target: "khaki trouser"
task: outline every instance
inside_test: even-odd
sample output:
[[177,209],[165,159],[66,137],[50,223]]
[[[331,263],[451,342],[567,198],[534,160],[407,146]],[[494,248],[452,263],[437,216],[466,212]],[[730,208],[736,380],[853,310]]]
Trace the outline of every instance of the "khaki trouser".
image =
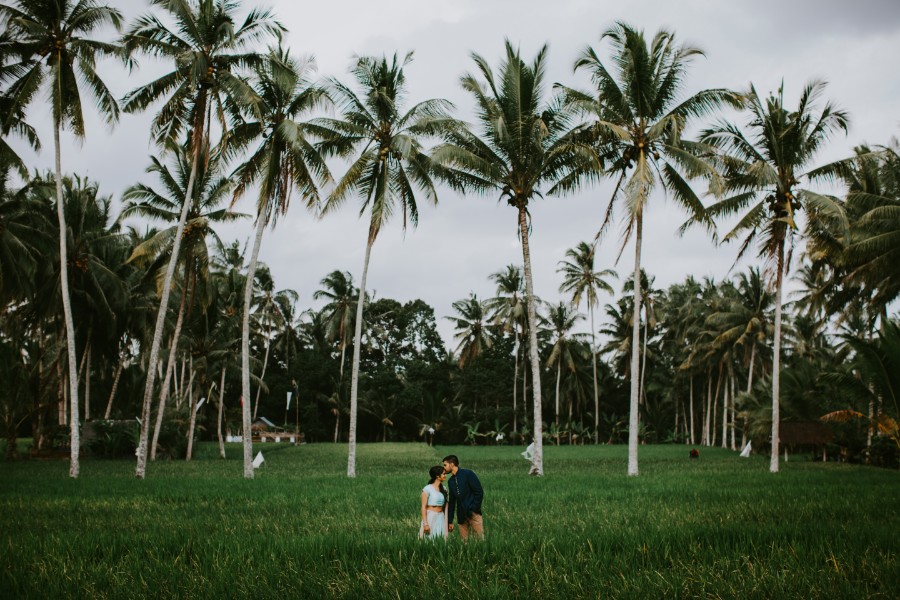
[[484,539],[484,532],[482,515],[472,513],[466,522],[459,522],[459,531],[462,539],[467,540],[471,530],[474,534],[476,539]]

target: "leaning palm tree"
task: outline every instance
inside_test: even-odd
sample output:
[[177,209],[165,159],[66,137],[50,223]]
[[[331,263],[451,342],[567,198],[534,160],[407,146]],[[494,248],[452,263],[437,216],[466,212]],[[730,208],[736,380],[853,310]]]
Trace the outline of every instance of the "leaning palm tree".
[[782,318],[782,282],[790,264],[791,253],[798,228],[795,221],[796,212],[806,208],[808,222],[813,225],[821,218],[840,219],[843,212],[835,200],[801,185],[834,175],[834,168],[811,170],[810,165],[817,153],[834,133],[848,130],[848,115],[828,102],[818,113],[815,105],[826,84],[821,81],[813,81],[804,88],[797,108],[794,112],[784,107],[783,84],[777,93],[763,102],[752,85],[745,95],[745,104],[749,119],[744,127],[728,122],[721,122],[702,133],[702,140],[718,149],[725,182],[726,198],[708,208],[712,218],[741,215],[740,221],[721,240],[727,242],[744,236],[738,255],[738,261],[758,237],[759,255],[766,260],[775,279],[775,301],[772,388],[772,420],[770,472],[779,472],[779,395]]
[[6,24],[7,32],[16,44],[21,61],[4,74],[10,82],[2,102],[7,112],[3,117],[3,130],[7,131],[16,124],[9,120],[22,114],[46,81],[52,110],[55,154],[56,192],[57,217],[59,222],[60,282],[66,332],[71,410],[70,435],[71,458],[69,474],[76,479],[80,471],[79,452],[80,445],[77,366],[74,325],[69,288],[67,245],[67,229],[64,212],[60,135],[61,129],[68,128],[79,139],[86,135],[78,77],[87,85],[95,99],[95,106],[110,125],[118,121],[119,106],[95,69],[97,57],[122,55],[118,46],[85,37],[111,24],[118,30],[122,23],[122,15],[118,10],[91,0],[14,0],[14,5],[0,5],[0,21]]
[[143,479],[146,468],[149,413],[156,374],[155,364],[158,359],[172,282],[179,254],[181,239],[194,190],[196,171],[203,159],[202,151],[208,147],[212,113],[219,118],[218,124],[226,138],[229,127],[228,116],[240,121],[241,111],[259,101],[240,71],[259,63],[262,57],[247,47],[262,38],[279,34],[284,28],[273,19],[269,11],[251,10],[242,25],[235,27],[239,4],[233,0],[152,0],[152,4],[175,22],[172,30],[154,13],[138,18],[124,37],[126,50],[173,62],[173,70],[127,94],[122,107],[128,112],[140,112],[159,100],[164,100],[163,106],[152,122],[151,133],[159,146],[181,141],[182,134],[187,130],[194,168],[187,185],[172,252],[165,275],[149,358],[143,401],[140,439],[138,444],[136,476]]
[[617,277],[616,271],[609,269],[594,272],[594,264],[596,245],[580,242],[576,247],[568,250],[565,256],[570,260],[560,261],[561,268],[557,271],[563,273],[564,280],[560,287],[560,291],[571,295],[572,306],[578,307],[583,297],[589,311],[591,332],[591,347],[593,378],[593,387],[595,426],[595,443],[599,443],[599,426],[600,418],[599,395],[597,380],[597,362],[596,357],[597,351],[595,337],[594,308],[598,303],[598,291],[602,290],[612,295],[614,291],[604,277]]
[[478,113],[479,133],[460,128],[450,132],[445,143],[435,151],[434,157],[455,174],[448,182],[461,189],[469,189],[483,193],[496,193],[517,211],[518,231],[522,247],[525,280],[534,402],[534,450],[530,474],[543,476],[540,364],[538,356],[537,328],[529,241],[529,202],[545,193],[562,193],[575,189],[584,174],[596,171],[596,155],[586,146],[571,142],[565,133],[572,129],[571,115],[557,97],[548,102],[543,99],[546,46],[541,49],[531,64],[526,64],[508,40],[505,57],[496,75],[486,60],[477,54],[472,55],[482,79],[470,73],[462,77],[462,86],[475,100]]
[[[623,203],[627,211],[627,222],[621,252],[631,237],[635,237],[634,279],[639,282],[643,229],[643,218],[648,200],[655,189],[661,187],[691,214],[702,215],[704,206],[689,184],[689,179],[699,176],[714,177],[714,172],[709,164],[696,156],[696,145],[682,139],[682,134],[692,118],[705,115],[727,100],[737,100],[735,95],[724,89],[704,90],[682,100],[685,76],[690,60],[703,53],[698,49],[677,44],[673,32],[661,30],[648,42],[643,33],[624,23],[618,23],[601,35],[601,40],[609,40],[612,48],[612,59],[605,65],[593,48],[587,48],[575,64],[575,68],[588,70],[596,89],[593,94],[566,89],[567,98],[575,106],[593,116],[595,120],[584,133],[597,144],[609,175],[617,180],[598,235],[599,240],[611,222],[615,205]],[[636,317],[632,322],[631,390],[629,431],[628,475],[638,476],[639,332],[640,320]],[[638,283],[634,292],[634,315],[641,315],[642,291]]]
[[[208,153],[204,150],[207,159],[196,169],[193,164],[191,148],[182,145],[168,148],[171,157],[168,165],[159,157],[151,156],[151,164],[145,171],[155,175],[159,182],[158,186],[139,183],[127,189],[123,195],[125,203],[120,219],[136,216],[169,224],[135,246],[129,261],[145,267],[147,272],[155,277],[158,297],[164,293],[163,267],[171,261],[173,253],[178,252],[176,267],[181,269],[181,296],[159,398],[154,429],[149,444],[149,459],[155,460],[159,436],[161,432],[182,329],[186,315],[200,299],[201,308],[207,308],[202,301],[208,297],[206,291],[209,280],[210,242],[219,247],[223,245],[215,230],[215,226],[235,221],[246,216],[229,210],[225,205],[235,185],[224,173],[223,157],[217,152]],[[178,238],[178,225],[187,188],[193,175],[195,191],[189,204],[182,233]]]
[[[234,137],[243,142],[248,139],[260,140],[256,150],[235,172],[237,183],[235,199],[244,194],[249,186],[258,184],[257,224],[244,295],[242,334],[242,372],[243,420],[244,432],[250,432],[250,395],[249,336],[250,308],[260,247],[265,226],[270,223],[274,227],[278,216],[287,213],[293,189],[297,189],[309,207],[319,203],[318,186],[331,182],[330,172],[319,152],[309,139],[309,126],[300,119],[318,106],[324,98],[322,90],[311,83],[309,77],[314,67],[312,61],[298,62],[286,49],[273,49],[257,67],[255,88],[259,100],[253,111],[258,118],[236,128]],[[244,477],[253,478],[251,437],[244,434]],[[269,346],[267,338],[266,359]]]
[[369,209],[370,215],[366,249],[357,303],[351,383],[348,464],[347,477],[356,477],[356,440],[359,368],[366,279],[372,247],[383,225],[398,210],[402,213],[404,230],[408,222],[416,227],[418,220],[417,187],[431,204],[437,204],[437,193],[432,180],[433,164],[422,148],[422,138],[438,135],[457,124],[446,112],[453,106],[445,100],[434,99],[421,102],[404,113],[401,108],[406,95],[406,83],[404,68],[413,58],[410,52],[403,60],[368,57],[358,57],[351,70],[360,89],[361,95],[337,80],[331,80],[331,91],[342,112],[341,118],[324,118],[319,120],[320,133],[324,139],[320,148],[326,153],[348,156],[355,152],[359,153],[327,199],[322,212],[326,214],[335,210],[353,193],[362,199],[362,213]]

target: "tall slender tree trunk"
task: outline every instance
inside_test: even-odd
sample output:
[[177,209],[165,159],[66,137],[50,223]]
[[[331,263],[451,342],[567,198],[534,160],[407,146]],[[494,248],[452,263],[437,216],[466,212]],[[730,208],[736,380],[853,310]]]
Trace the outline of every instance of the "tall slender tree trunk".
[[266,222],[265,212],[258,209],[256,233],[245,285],[244,295],[242,325],[242,406],[244,477],[250,479],[254,478],[252,448],[252,429],[250,405],[251,400],[250,387],[250,361],[249,328],[250,306],[252,298],[255,274],[258,261],[258,256]]
[[[722,430],[722,434],[721,447],[727,450],[728,426],[730,410],[729,399],[729,380],[726,373],[726,378],[724,383],[723,398]],[[730,363],[729,365],[729,371],[730,369]]]
[[163,422],[167,400],[170,393],[170,384],[174,373],[178,346],[181,331],[183,323],[187,293],[185,288],[183,291],[169,352],[166,371],[163,383],[161,388],[152,441],[150,445],[150,460],[155,461],[158,444],[158,440]]
[[270,343],[267,338],[265,348],[264,359],[260,376],[260,385],[258,385],[256,397],[254,403],[253,420],[257,418],[258,409],[262,388],[262,381],[265,376],[270,350]]
[[719,371],[716,382],[715,393],[712,398],[711,403],[712,414],[711,418],[710,427],[711,439],[709,445],[716,446],[717,434],[716,422],[718,414],[718,403],[719,393],[722,387],[723,360],[719,362]]
[[593,383],[595,418],[595,431],[594,429],[595,444],[600,444],[600,435],[599,431],[600,427],[600,415],[599,394],[597,370],[597,355],[595,337],[595,329],[593,308],[593,304],[589,304],[589,308],[591,327],[591,340],[593,379]]
[[710,420],[712,396],[712,379],[711,368],[707,370],[707,392],[703,417],[703,432],[701,438],[701,445],[710,445]]
[[354,327],[354,348],[351,372],[351,388],[348,443],[348,454],[347,477],[356,478],[356,438],[358,403],[358,388],[363,312],[367,274],[372,249],[377,233],[374,229],[370,228],[366,249],[357,305],[356,320]]
[[126,359],[125,353],[123,352],[118,363],[117,368],[104,415],[104,419],[107,420],[110,418],[113,401],[117,390],[121,375],[123,371]]
[[196,424],[196,416],[198,409],[196,398],[192,384],[194,376],[192,365],[191,366],[191,383],[189,384],[187,392],[190,399],[189,405],[190,415],[189,428],[187,438],[186,462],[192,460],[192,454],[195,428]]
[[690,394],[689,398],[690,404],[690,442],[692,445],[695,444],[695,434],[694,415],[695,411],[694,406],[694,380],[693,375],[691,375],[690,382]]
[[518,329],[516,327],[515,336],[514,359],[514,374],[513,397],[513,401],[512,405],[513,409],[513,432],[518,432],[517,419],[517,386],[519,362],[519,349],[520,345],[518,333]]
[[641,364],[640,381],[640,389],[639,400],[641,404],[646,404],[645,378],[647,363],[646,355],[647,355],[648,334],[649,328],[649,314],[645,314],[645,319],[643,331],[643,336]]
[[86,421],[90,420],[90,392],[91,370],[91,343],[87,341],[86,356],[85,383],[84,414],[84,420]]
[[[527,375],[528,369],[523,366],[522,373],[523,380],[522,393],[523,417],[523,431],[527,431],[529,426],[527,394]],[[527,349],[527,344],[523,338],[522,345],[522,352],[523,362],[525,361]]]
[[187,215],[189,210],[205,135],[206,94],[202,91],[197,103],[199,122],[194,124],[192,139],[194,149],[191,171],[186,190],[186,194],[173,242],[173,246],[164,281],[148,362],[148,374],[144,392],[141,416],[141,430],[137,452],[136,477],[144,479],[146,471],[150,413],[156,374],[155,366],[158,362],[172,282],[181,247]]
[[782,286],[784,270],[784,243],[781,239],[778,244],[777,255],[777,266],[774,335],[772,386],[772,420],[771,443],[770,472],[775,473],[779,472],[779,447],[780,443],[779,432],[780,408],[779,404],[780,390],[780,356],[782,309]]
[[526,286],[528,322],[529,332],[529,347],[532,375],[534,445],[532,464],[528,474],[538,476],[543,476],[543,433],[540,368],[538,353],[536,313],[535,308],[532,273],[528,232],[526,205],[520,201],[518,205],[518,212],[519,230],[523,254],[525,280]]
[[559,422],[559,394],[561,374],[561,356],[557,363],[557,373],[555,391],[555,414],[556,444],[558,447],[560,443]]
[[73,478],[78,478],[80,473],[80,424],[78,394],[77,359],[75,343],[75,331],[70,296],[68,276],[67,235],[67,226],[65,218],[62,185],[60,131],[59,123],[55,123],[54,130],[56,190],[57,200],[57,213],[59,228],[60,262],[60,280],[66,335],[69,375],[69,387],[71,414],[70,419],[70,464],[69,475]]
[[218,404],[217,427],[217,436],[219,447],[220,458],[226,459],[224,442],[222,432],[223,409],[225,390],[225,381],[226,367],[224,363],[221,369]]
[[641,250],[642,240],[642,208],[640,206],[636,215],[635,260],[634,269],[634,296],[632,336],[632,352],[630,368],[631,385],[630,396],[628,465],[627,475],[632,476],[639,476],[638,459],[639,398],[640,388],[639,376],[640,370],[640,320],[642,296],[640,273]]
[[731,399],[730,408],[730,446],[731,450],[737,450],[735,437],[736,415],[736,385],[734,373],[732,365],[729,365],[730,395]]

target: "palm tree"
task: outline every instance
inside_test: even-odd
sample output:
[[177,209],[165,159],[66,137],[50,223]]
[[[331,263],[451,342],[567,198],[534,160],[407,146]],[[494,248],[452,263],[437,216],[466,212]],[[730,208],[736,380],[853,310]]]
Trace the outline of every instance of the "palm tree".
[[[487,308],[490,312],[493,324],[505,333],[512,332],[515,338],[514,353],[513,413],[512,431],[518,434],[517,407],[517,386],[519,363],[519,351],[522,340],[527,329],[527,303],[524,297],[524,280],[521,268],[515,265],[507,265],[505,271],[501,271],[491,274],[488,278],[497,284],[497,296],[486,301]],[[524,379],[528,371],[523,371],[523,408],[526,403],[526,385]],[[525,424],[527,429],[527,410]]]
[[[556,305],[548,305],[548,317],[541,317],[542,324],[551,336],[552,345],[546,364],[548,368],[555,364],[557,372],[556,381],[555,410],[555,424],[557,432],[559,431],[559,396],[560,384],[563,366],[570,372],[575,373],[575,356],[573,352],[573,344],[579,336],[572,334],[572,330],[585,315],[578,312],[575,305],[560,302]],[[557,433],[557,446],[559,443],[559,437]]]
[[[682,139],[682,133],[692,119],[709,113],[724,101],[733,99],[733,95],[724,89],[706,89],[680,102],[687,68],[694,56],[703,55],[699,49],[677,44],[673,32],[660,30],[648,44],[643,33],[624,23],[618,23],[601,35],[601,40],[609,40],[612,47],[611,69],[607,67],[592,48],[587,48],[575,64],[575,69],[588,69],[596,89],[594,95],[567,89],[566,93],[573,105],[595,116],[596,120],[585,132],[598,146],[609,176],[616,178],[616,184],[598,235],[598,240],[609,226],[617,200],[626,206],[627,224],[622,249],[634,233],[635,239],[634,279],[639,281],[644,211],[652,191],[660,186],[691,214],[702,215],[703,205],[688,183],[689,178],[715,175],[709,164],[695,155],[696,146]],[[630,409],[628,475],[638,476],[639,332],[640,319],[634,318],[632,326],[631,404]],[[634,295],[635,315],[642,311],[642,291],[638,283]]]
[[432,178],[433,164],[422,148],[422,138],[437,135],[456,124],[446,113],[451,104],[444,100],[432,99],[417,104],[406,112],[402,112],[402,104],[406,94],[406,81],[403,69],[413,59],[410,52],[401,62],[396,55],[392,58],[359,57],[351,70],[361,91],[361,96],[337,80],[331,81],[332,95],[343,113],[340,119],[319,119],[320,133],[324,139],[321,146],[324,153],[348,156],[359,149],[358,154],[325,202],[323,214],[334,211],[353,193],[358,194],[363,201],[361,213],[369,209],[370,215],[366,249],[357,305],[351,380],[348,468],[348,478],[356,476],[356,440],[359,367],[366,280],[372,247],[382,227],[396,211],[402,212],[404,231],[408,222],[416,226],[419,219],[415,188],[423,192],[427,201],[436,205],[437,195]]
[[[235,172],[237,183],[235,200],[254,184],[259,184],[256,233],[251,254],[244,299],[242,334],[242,393],[244,398],[243,419],[244,431],[250,431],[250,410],[249,333],[250,307],[260,247],[265,226],[270,223],[275,226],[278,216],[287,213],[293,188],[297,188],[308,206],[319,203],[318,186],[332,181],[328,168],[319,152],[309,140],[309,126],[298,119],[318,106],[324,97],[322,90],[310,83],[309,76],[314,66],[311,61],[298,62],[283,48],[272,49],[256,70],[256,93],[259,99],[253,111],[258,116],[258,120],[243,124],[235,130],[235,137],[242,141],[260,139],[257,149]],[[251,437],[244,435],[244,477],[253,478]],[[266,355],[267,360],[269,344],[267,338]]]
[[561,268],[557,271],[563,273],[564,280],[560,287],[560,292],[570,293],[573,306],[578,307],[583,297],[589,311],[591,331],[591,347],[593,378],[593,389],[595,420],[595,443],[599,443],[599,424],[600,420],[599,393],[597,381],[597,364],[596,357],[597,351],[595,337],[594,308],[598,303],[598,289],[614,295],[614,289],[602,278],[607,277],[617,277],[616,272],[610,269],[594,272],[594,265],[596,244],[591,245],[585,242],[580,242],[576,247],[568,250],[565,256],[571,260],[560,261]]
[[118,10],[91,0],[14,0],[14,5],[0,5],[0,22],[4,22],[17,45],[17,52],[22,60],[11,73],[11,82],[4,95],[3,105],[9,111],[4,118],[3,131],[15,125],[9,120],[24,112],[46,80],[52,109],[54,133],[57,217],[59,222],[60,282],[66,331],[71,409],[70,438],[71,454],[69,476],[77,479],[80,469],[80,443],[78,401],[78,381],[76,365],[75,330],[69,289],[68,262],[61,162],[60,130],[68,127],[77,138],[84,138],[85,132],[81,95],[78,83],[79,75],[95,99],[95,106],[110,125],[118,121],[119,109],[117,102],[95,70],[96,58],[107,56],[121,56],[120,47],[86,37],[99,29],[111,25],[117,29],[121,29],[122,15]]
[[708,208],[711,217],[726,217],[742,213],[740,220],[721,240],[726,243],[746,234],[738,253],[738,261],[758,236],[760,253],[775,274],[775,305],[772,386],[772,428],[770,472],[779,472],[779,387],[782,321],[782,282],[790,263],[790,250],[785,257],[785,245],[792,249],[797,227],[793,215],[805,208],[810,222],[814,223],[823,215],[830,218],[842,213],[835,200],[800,186],[803,179],[808,182],[835,174],[833,169],[809,170],[810,163],[831,135],[848,127],[848,115],[828,102],[817,115],[815,105],[825,86],[823,81],[813,81],[804,88],[796,112],[785,108],[782,85],[777,95],[772,95],[763,103],[752,85],[745,95],[745,105],[750,117],[744,128],[730,122],[721,122],[703,132],[702,140],[719,150],[727,197]]
[[[190,148],[183,145],[167,148],[172,157],[170,165],[166,165],[161,158],[153,156],[147,172],[156,175],[161,185],[157,188],[141,183],[130,187],[122,197],[126,203],[120,218],[135,216],[176,224],[160,230],[135,247],[129,260],[142,265],[148,263],[147,271],[156,277],[157,295],[162,296],[169,291],[160,287],[166,284],[161,277],[163,265],[171,262],[173,254],[179,253],[176,265],[182,267],[181,298],[169,352],[149,454],[151,460],[155,460],[157,444],[169,391],[169,385],[175,365],[179,340],[186,311],[190,312],[195,303],[195,298],[207,299],[206,286],[209,280],[209,237],[217,247],[223,245],[212,225],[231,222],[247,216],[222,207],[234,188],[233,181],[223,174],[223,158],[219,152],[207,153],[207,161],[195,168]],[[185,213],[181,205],[193,178],[195,191]],[[185,222],[179,233],[179,223],[183,213]],[[153,367],[147,369],[155,371],[155,362],[149,362]]]
[[351,272],[334,270],[319,282],[324,287],[314,292],[313,298],[318,300],[327,298],[328,302],[323,308],[323,312],[327,315],[328,325],[328,335],[331,340],[338,340],[341,355],[339,389],[342,389],[343,376],[346,348],[348,344],[353,315],[353,302],[358,293],[353,284]]
[[[122,107],[128,112],[143,111],[158,100],[166,99],[152,123],[151,133],[160,147],[179,141],[183,132],[188,129],[193,168],[187,184],[172,251],[164,279],[148,365],[154,365],[158,359],[172,282],[179,254],[182,235],[193,195],[196,172],[203,159],[203,150],[208,149],[211,114],[216,114],[225,139],[229,130],[226,114],[239,121],[242,110],[258,101],[240,71],[260,63],[261,55],[246,48],[267,35],[279,35],[284,28],[273,19],[269,11],[251,10],[242,24],[235,28],[238,3],[233,0],[152,0],[153,6],[158,7],[177,24],[174,32],[153,13],[138,18],[123,38],[128,52],[140,52],[152,57],[172,61],[175,69],[127,94]],[[148,368],[142,408],[141,433],[137,451],[136,477],[144,478],[146,466],[149,413],[157,369]]]
[[466,364],[475,360],[483,351],[492,347],[493,341],[487,323],[487,317],[486,302],[478,300],[476,294],[472,293],[468,299],[454,302],[452,306],[458,315],[445,317],[454,323],[455,332],[454,339],[459,341],[456,351],[459,357],[458,363],[460,368],[465,368]]
[[466,74],[461,81],[463,88],[473,96],[477,106],[480,133],[461,128],[448,132],[447,142],[435,150],[434,157],[454,173],[448,182],[460,189],[469,189],[483,193],[497,193],[516,209],[523,255],[534,402],[534,450],[530,474],[543,476],[540,368],[537,340],[537,328],[529,241],[529,202],[549,187],[548,193],[562,193],[576,188],[583,175],[595,171],[596,156],[588,147],[570,142],[566,134],[572,129],[571,116],[558,99],[544,102],[543,89],[547,46],[543,47],[530,65],[523,61],[518,50],[507,41],[505,46],[506,54],[496,76],[487,61],[476,53],[472,55],[483,82],[476,75]]

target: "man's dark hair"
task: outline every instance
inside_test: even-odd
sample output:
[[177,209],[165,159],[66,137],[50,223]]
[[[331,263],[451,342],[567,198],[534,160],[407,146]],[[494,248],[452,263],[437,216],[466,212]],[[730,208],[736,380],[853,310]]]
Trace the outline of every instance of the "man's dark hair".
[[455,455],[449,455],[444,458],[442,462],[447,462],[457,467],[459,467],[459,460],[457,456]]

